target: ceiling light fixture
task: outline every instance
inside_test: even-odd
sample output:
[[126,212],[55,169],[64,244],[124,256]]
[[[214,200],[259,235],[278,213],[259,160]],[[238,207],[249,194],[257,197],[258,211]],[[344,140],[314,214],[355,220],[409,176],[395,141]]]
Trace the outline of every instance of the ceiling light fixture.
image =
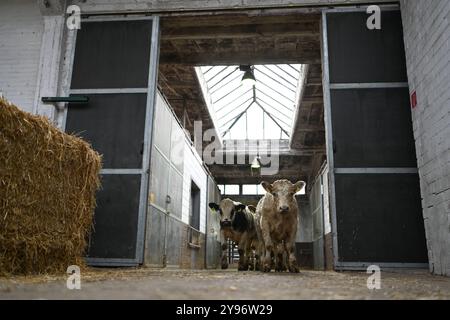
[[244,74],[241,81],[242,85],[249,88],[253,87],[256,83],[256,79],[254,73],[254,69],[252,66],[248,65],[241,65],[239,70],[244,72]]
[[256,175],[260,175],[261,166],[260,157],[256,156],[252,162],[251,165],[251,172],[252,176]]

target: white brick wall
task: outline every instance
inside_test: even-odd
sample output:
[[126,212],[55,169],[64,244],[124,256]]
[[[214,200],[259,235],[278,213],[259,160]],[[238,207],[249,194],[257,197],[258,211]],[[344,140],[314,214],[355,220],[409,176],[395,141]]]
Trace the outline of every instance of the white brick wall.
[[0,3],[0,92],[10,101],[27,111],[32,112],[33,109],[40,57],[41,43],[43,28],[43,20],[36,0],[2,0]]
[[437,274],[450,276],[450,23],[450,1],[446,0],[425,1],[421,0],[402,0],[401,4],[409,82],[411,91],[417,90],[418,106],[412,112],[422,193],[425,224],[431,271]]

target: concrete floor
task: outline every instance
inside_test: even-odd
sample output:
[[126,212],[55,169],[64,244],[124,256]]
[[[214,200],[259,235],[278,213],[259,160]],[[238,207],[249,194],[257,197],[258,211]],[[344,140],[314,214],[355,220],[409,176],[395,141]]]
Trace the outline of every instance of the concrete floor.
[[381,272],[381,290],[371,291],[366,288],[368,274],[352,272],[339,273],[333,272],[303,271],[299,274],[265,274],[257,272],[238,272],[234,270],[200,270],[196,271],[188,270],[153,269],[140,268],[142,269],[90,269],[81,273],[81,290],[67,290],[65,276],[43,276],[0,278],[0,299],[270,299],[416,299],[450,299],[450,278],[430,276],[426,271],[392,272]]

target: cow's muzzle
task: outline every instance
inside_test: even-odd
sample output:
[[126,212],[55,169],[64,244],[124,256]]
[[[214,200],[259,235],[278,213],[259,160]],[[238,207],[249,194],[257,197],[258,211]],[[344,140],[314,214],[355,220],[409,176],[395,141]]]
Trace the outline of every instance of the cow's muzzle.
[[283,214],[288,213],[290,208],[287,206],[280,206],[279,208],[279,212]]
[[231,225],[231,221],[221,221],[220,224],[221,227],[224,228],[230,228],[232,224]]

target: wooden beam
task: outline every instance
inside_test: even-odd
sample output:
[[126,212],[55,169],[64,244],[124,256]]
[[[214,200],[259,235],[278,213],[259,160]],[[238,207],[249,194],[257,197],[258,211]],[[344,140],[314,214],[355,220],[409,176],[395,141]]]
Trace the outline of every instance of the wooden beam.
[[[319,148],[306,148],[286,150],[279,151],[278,153],[280,157],[292,157],[307,156],[311,156],[317,153],[321,152],[325,152],[325,147],[321,147]],[[240,156],[252,154],[256,154],[258,152],[261,154],[271,154],[270,150],[269,149],[266,153],[266,150],[225,150],[226,151],[220,150],[222,151],[217,151],[217,154],[225,156],[231,154],[235,154],[236,156]]]
[[323,96],[315,96],[311,97],[304,97],[301,102],[301,104],[308,104],[319,103],[323,103]]
[[165,53],[163,47],[161,50],[160,63],[165,64],[180,64],[196,66],[219,65],[233,65],[248,64],[252,65],[259,64],[308,64],[320,62],[320,52],[313,51],[303,52],[283,51],[277,52],[269,51],[265,54],[252,52],[237,52],[233,50],[221,52],[188,53],[184,54]]
[[320,23],[321,15],[316,13],[298,12],[293,11],[276,12],[259,11],[254,13],[246,12],[230,12],[222,14],[211,12],[206,12],[201,15],[168,16],[161,18],[161,24],[162,28],[180,27],[184,28],[194,26],[208,27],[211,26],[228,26],[239,25],[262,24],[287,23],[298,23],[313,22]]
[[308,23],[304,24],[300,23],[291,24],[283,23],[278,23],[276,24],[260,24],[250,25],[199,27],[199,26],[180,28],[163,28],[161,37],[162,41],[169,40],[188,40],[211,39],[241,39],[259,37],[274,37],[279,36],[286,37],[293,36],[316,39],[319,41],[320,33],[319,23]]

